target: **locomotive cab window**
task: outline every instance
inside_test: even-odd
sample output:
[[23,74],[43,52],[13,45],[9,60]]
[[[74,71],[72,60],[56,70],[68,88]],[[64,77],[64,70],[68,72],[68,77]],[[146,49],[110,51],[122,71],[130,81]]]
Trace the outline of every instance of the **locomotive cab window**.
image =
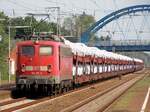
[[28,55],[33,56],[34,54],[34,47],[32,46],[22,46],[21,49],[21,54],[24,55]]
[[52,48],[51,46],[40,46],[39,50],[39,54],[42,55],[52,55],[52,51],[53,53]]

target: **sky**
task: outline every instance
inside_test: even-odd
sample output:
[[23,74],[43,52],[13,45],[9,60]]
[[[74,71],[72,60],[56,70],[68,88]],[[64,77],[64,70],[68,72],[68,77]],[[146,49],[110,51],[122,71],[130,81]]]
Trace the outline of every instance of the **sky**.
[[[20,16],[23,17],[27,15],[27,13],[46,13],[46,7],[60,7],[61,13],[61,19],[64,20],[62,19],[68,16],[77,15],[83,14],[82,13],[84,12],[88,14],[92,15],[95,17],[96,21],[100,20],[100,19],[108,14],[121,8],[123,8],[129,6],[145,4],[150,4],[150,0],[0,0],[0,11],[2,11],[7,15],[11,17],[16,17]],[[140,20],[142,25],[142,18],[134,18],[135,19],[131,21],[135,21],[135,23],[131,26],[134,26],[133,28],[127,30],[136,29],[134,27],[137,27],[138,27],[140,31],[140,26],[137,25],[141,23],[139,23]],[[140,36],[146,37],[150,35],[148,34],[145,34]],[[150,22],[148,27],[147,25],[145,28],[149,29],[150,32]],[[135,34],[129,34],[133,36],[133,37],[136,36],[136,32],[133,33]],[[123,38],[123,34],[116,35],[118,34],[116,33],[115,37],[122,35]],[[148,23],[150,20],[150,16],[147,20]],[[56,20],[54,16],[51,18],[55,20]],[[54,15],[55,15],[54,11],[53,13],[51,12],[53,16]],[[122,25],[121,21],[118,23]],[[120,28],[115,28],[118,30],[120,30]],[[109,27],[106,29],[110,29]],[[124,21],[123,23],[125,23]],[[130,21],[129,22],[130,24]]]
[[62,12],[66,12],[66,14],[82,14],[83,10],[84,11],[87,13],[95,16],[96,20],[100,19],[100,18],[109,13],[120,8],[121,8],[133,5],[142,4],[150,4],[150,0],[0,0],[0,10],[5,12],[8,16],[26,16],[26,12],[27,13],[31,12],[36,13],[44,12],[46,7],[50,7],[59,6],[61,11]]

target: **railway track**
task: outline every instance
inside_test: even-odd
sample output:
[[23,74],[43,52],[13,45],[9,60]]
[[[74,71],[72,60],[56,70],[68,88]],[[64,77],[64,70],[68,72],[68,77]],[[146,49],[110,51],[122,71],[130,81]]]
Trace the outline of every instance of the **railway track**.
[[17,99],[13,99],[3,102],[0,103],[0,112],[11,112],[17,109],[21,108],[22,105],[25,105],[30,103],[34,101],[36,100],[34,100],[23,98],[19,98]]
[[115,101],[127,90],[132,86],[138,81],[142,79],[145,75],[144,76],[140,76],[130,80],[122,83],[106,90],[102,92],[98,93],[97,94],[82,101],[62,110],[61,112],[84,112],[82,111],[87,112],[103,112]]
[[27,98],[24,97],[22,98],[14,99],[10,99],[10,98],[7,100],[3,100],[5,101],[0,102],[0,106],[3,106],[14,103],[25,100]]
[[0,102],[0,112],[15,112],[20,111],[20,109],[28,107],[33,105],[40,104],[42,102],[46,102],[50,100],[54,100],[58,98],[56,97],[64,97],[62,96],[67,95],[73,92],[83,89],[85,87],[78,89],[74,90],[64,93],[56,95],[49,97],[41,98],[33,100],[31,99],[27,99],[26,97],[15,99],[11,99],[4,101]]
[[15,84],[11,83],[12,84],[4,84],[0,85],[0,90],[10,90],[15,87]]
[[61,97],[64,95],[71,93],[72,91],[69,92],[64,94],[62,94],[49,97],[42,98],[36,99],[27,99],[26,97],[15,99],[7,100],[9,101],[0,102],[0,112],[15,112],[20,111],[20,109],[28,107],[34,105],[39,104],[39,103],[51,100],[56,100],[54,99],[60,96]]
[[[14,111],[19,112],[23,110],[28,109],[28,108],[37,106],[41,104],[43,104],[47,102],[50,102],[55,100],[60,99],[64,97],[70,96],[70,95],[82,90],[83,89],[91,88],[91,86],[88,86],[90,87],[79,89],[74,90],[64,93],[66,94],[55,95],[57,96],[48,97],[36,99],[32,99],[22,98],[10,100],[2,102],[0,102],[0,106],[1,106],[0,108],[1,112],[10,112]],[[81,102],[64,109],[63,112],[67,112],[72,111],[76,109],[81,107],[91,101],[98,98],[99,97],[103,95],[107,92],[111,91],[111,89],[116,89],[114,88],[121,86],[119,85],[124,84],[128,81],[124,82],[118,85],[115,85],[115,86],[104,91],[100,93],[99,94],[98,96],[96,95],[92,97],[91,97],[88,99],[84,100]],[[75,107],[74,109],[71,107]]]

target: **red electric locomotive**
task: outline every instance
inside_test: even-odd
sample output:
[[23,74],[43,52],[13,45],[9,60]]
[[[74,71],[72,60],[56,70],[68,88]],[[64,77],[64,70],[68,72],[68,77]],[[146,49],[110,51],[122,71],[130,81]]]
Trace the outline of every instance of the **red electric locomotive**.
[[26,41],[18,43],[17,46],[17,61],[16,80],[16,85],[17,90],[26,91],[38,91],[38,90],[50,93],[51,91],[55,91],[61,89],[59,88],[72,87],[72,78],[73,80],[72,73],[72,64],[73,58],[71,50],[69,47],[61,42],[55,41],[49,41],[42,40],[38,41],[33,41],[29,40],[31,41]]

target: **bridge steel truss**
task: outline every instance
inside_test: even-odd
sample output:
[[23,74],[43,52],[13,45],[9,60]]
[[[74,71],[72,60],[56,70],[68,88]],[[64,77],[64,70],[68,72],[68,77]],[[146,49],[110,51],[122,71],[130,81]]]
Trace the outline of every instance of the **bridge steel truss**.
[[83,33],[82,32],[81,38],[81,42],[84,43],[88,43],[92,34],[96,33],[97,31],[101,29],[106,25],[112,21],[117,19],[121,17],[122,16],[123,16],[133,13],[146,11],[150,12],[150,4],[148,5],[137,5],[124,8],[111,13],[101,19],[92,25],[88,30]]
[[95,47],[99,48],[100,49],[104,49],[108,51],[119,52],[130,52],[134,51],[138,52],[143,51],[150,51],[150,45],[119,45],[105,46],[100,46],[96,45]]

